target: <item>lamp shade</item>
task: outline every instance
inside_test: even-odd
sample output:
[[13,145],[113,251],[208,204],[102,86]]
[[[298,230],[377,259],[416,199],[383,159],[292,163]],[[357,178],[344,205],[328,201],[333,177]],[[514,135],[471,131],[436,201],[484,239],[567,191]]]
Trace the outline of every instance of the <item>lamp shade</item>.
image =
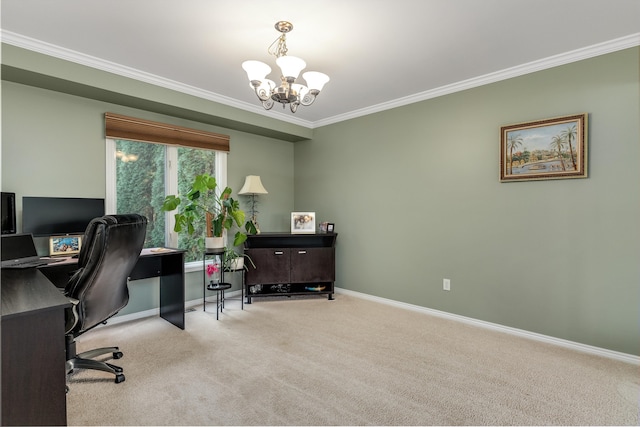
[[315,89],[321,91],[323,87],[330,79],[326,74],[319,72],[314,71],[304,72],[303,77],[306,82],[308,87],[310,90]]
[[306,65],[305,61],[297,57],[291,56],[282,56],[276,59],[277,64],[281,69],[283,77],[289,77],[298,78],[298,77],[303,68],[304,69]]
[[260,81],[264,80],[267,75],[271,72],[271,68],[266,64],[262,62],[253,60],[250,60],[243,62],[242,67],[247,73],[247,75],[250,81],[254,81],[255,80]]
[[238,193],[239,195],[252,194],[268,194],[268,191],[266,190],[261,182],[260,176],[250,175],[246,176],[244,185]]

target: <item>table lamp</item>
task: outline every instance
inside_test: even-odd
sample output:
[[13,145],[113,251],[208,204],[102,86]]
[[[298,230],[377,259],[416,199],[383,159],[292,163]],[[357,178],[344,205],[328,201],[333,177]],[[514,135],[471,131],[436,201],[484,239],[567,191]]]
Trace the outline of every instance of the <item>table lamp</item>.
[[251,196],[249,212],[251,217],[251,220],[255,226],[258,233],[260,232],[257,220],[257,212],[258,214],[256,195],[261,194],[268,194],[268,191],[266,190],[261,182],[260,176],[250,175],[246,176],[244,185],[238,193],[240,195],[247,195]]

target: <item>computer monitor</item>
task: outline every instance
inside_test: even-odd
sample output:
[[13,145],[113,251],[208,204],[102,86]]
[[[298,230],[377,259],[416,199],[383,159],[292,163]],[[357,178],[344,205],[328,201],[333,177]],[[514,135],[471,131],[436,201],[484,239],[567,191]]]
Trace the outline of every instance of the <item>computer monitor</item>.
[[105,214],[104,198],[73,198],[51,197],[29,197],[25,196],[22,200],[22,233],[31,233],[35,236],[46,236],[68,234],[83,234],[90,221]]
[[1,192],[1,198],[0,202],[1,208],[1,234],[14,234],[17,232],[16,227],[16,216],[15,197],[15,193],[9,192]]

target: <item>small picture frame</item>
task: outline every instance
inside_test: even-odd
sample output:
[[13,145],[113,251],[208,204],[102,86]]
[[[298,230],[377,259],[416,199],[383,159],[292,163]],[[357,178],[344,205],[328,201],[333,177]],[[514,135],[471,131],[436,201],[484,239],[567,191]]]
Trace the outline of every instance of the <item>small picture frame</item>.
[[326,230],[329,233],[333,233],[335,228],[335,224],[333,223],[327,223]]
[[291,212],[291,233],[315,233],[316,229],[315,220],[315,212]]
[[50,237],[49,241],[50,253],[49,251],[50,256],[68,256],[73,255],[79,253],[81,248],[82,242],[82,236],[77,235],[75,236],[54,236]]

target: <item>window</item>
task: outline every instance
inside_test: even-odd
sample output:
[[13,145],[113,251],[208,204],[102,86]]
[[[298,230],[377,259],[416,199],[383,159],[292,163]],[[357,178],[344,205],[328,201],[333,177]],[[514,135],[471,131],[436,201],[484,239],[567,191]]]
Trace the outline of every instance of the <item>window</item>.
[[148,223],[145,247],[177,247],[186,250],[185,262],[201,260],[202,241],[204,234],[204,217],[201,225],[192,236],[182,233],[178,236],[173,230],[174,222],[173,213],[161,212],[161,207],[166,194],[184,194],[195,175],[206,172],[214,175],[221,186],[226,187],[226,152],[117,139],[107,139],[107,193],[106,202],[107,212],[124,213],[138,213],[147,217]]

